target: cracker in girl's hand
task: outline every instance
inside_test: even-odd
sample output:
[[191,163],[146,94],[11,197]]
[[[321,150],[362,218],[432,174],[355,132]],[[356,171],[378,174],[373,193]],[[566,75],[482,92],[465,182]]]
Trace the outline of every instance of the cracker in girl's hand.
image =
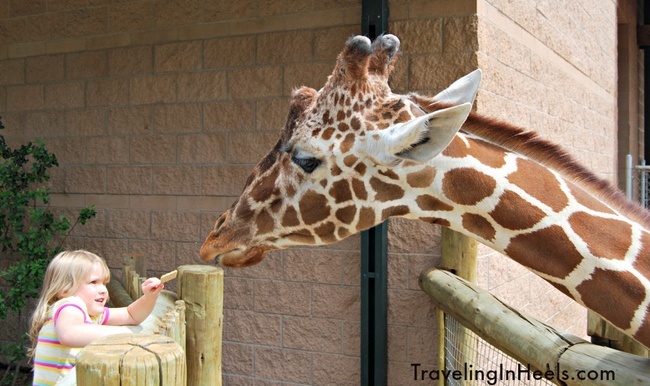
[[164,283],[174,279],[177,277],[177,270],[175,270],[161,276],[160,280],[162,284],[163,283]]

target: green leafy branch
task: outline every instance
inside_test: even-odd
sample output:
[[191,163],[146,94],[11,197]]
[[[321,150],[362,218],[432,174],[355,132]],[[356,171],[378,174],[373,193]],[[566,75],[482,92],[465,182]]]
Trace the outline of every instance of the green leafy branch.
[[[58,165],[57,157],[48,151],[41,141],[28,142],[15,149],[9,148],[4,137],[0,132],[0,152],[2,156],[0,163],[0,252],[4,259],[11,259],[15,262],[0,272],[0,277],[4,282],[0,290],[0,319],[5,319],[10,312],[20,313],[24,308],[28,299],[37,298],[41,287],[46,267],[54,256],[61,251],[66,238],[78,224],[84,225],[97,214],[92,205],[82,209],[73,223],[64,215],[56,216],[50,209],[50,189],[46,184],[50,177],[48,171]],[[6,352],[9,347],[0,347],[0,352]],[[16,355],[14,350],[10,360],[15,361]],[[5,129],[0,119],[0,130]]]

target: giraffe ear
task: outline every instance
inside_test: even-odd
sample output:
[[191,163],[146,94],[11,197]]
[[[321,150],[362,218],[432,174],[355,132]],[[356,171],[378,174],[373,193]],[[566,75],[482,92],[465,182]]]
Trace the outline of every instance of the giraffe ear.
[[448,146],[467,118],[471,109],[471,103],[465,103],[460,105],[436,111],[416,118],[402,124],[395,125],[380,132],[379,147],[394,157],[422,162],[426,162],[438,155]]
[[473,104],[475,98],[481,81],[482,73],[481,69],[478,69],[453,82],[449,87],[438,94],[433,98],[435,102],[440,102],[452,105],[458,105],[464,103],[468,103]]

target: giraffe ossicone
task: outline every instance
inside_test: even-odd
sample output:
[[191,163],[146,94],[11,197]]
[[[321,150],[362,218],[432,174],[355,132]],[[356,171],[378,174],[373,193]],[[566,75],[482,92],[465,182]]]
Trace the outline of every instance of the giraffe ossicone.
[[234,205],[221,215],[199,251],[204,260],[218,259],[224,266],[243,267],[259,263],[267,251],[298,245],[330,244],[378,224],[391,217],[404,217],[442,225],[470,236],[521,263],[572,298],[596,312],[629,335],[650,347],[650,216],[607,183],[575,162],[565,151],[528,131],[470,112],[482,75],[475,70],[432,98],[414,94],[402,95],[391,92],[388,82],[399,47],[399,38],[386,34],[373,41],[359,36],[348,39],[325,85],[319,91],[303,86],[292,93],[287,121],[274,148],[256,165]]

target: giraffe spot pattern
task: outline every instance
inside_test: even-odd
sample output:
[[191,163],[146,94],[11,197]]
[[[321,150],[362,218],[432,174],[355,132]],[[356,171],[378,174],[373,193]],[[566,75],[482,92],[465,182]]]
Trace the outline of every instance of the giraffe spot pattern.
[[453,210],[453,207],[443,202],[437,198],[429,195],[421,195],[416,198],[416,202],[420,209],[427,211],[449,211]]
[[393,180],[399,180],[399,176],[393,171],[389,169],[385,169],[387,170],[379,170],[379,174],[387,177]]
[[361,123],[359,119],[357,117],[353,117],[350,122],[352,130],[354,131],[358,131],[361,127]]
[[569,217],[568,221],[572,228],[581,239],[586,243],[589,250],[593,255],[604,258],[623,260],[631,244],[632,238],[632,230],[631,225],[622,221],[593,216],[584,212],[576,212]]
[[397,200],[403,197],[405,192],[400,186],[394,184],[390,184],[383,181],[373,176],[370,180],[370,186],[374,189],[375,193],[375,200],[382,202],[385,202]]
[[281,198],[277,197],[270,203],[268,207],[272,212],[276,213],[281,209],[283,200]]
[[251,214],[251,210],[250,206],[245,198],[240,198],[235,205],[235,217],[241,218],[245,218]]
[[[506,254],[511,257],[516,261],[539,272],[558,278],[563,278],[573,271],[577,265],[581,263],[583,258],[560,226],[552,225],[552,226],[528,233],[518,235],[511,239],[510,243],[505,250]],[[560,254],[556,251],[564,251]]]
[[330,115],[329,111],[325,111],[322,119],[324,125],[332,125],[334,121],[334,120]]
[[264,234],[269,233],[274,230],[275,226],[274,220],[272,215],[266,210],[262,210],[257,217],[256,221],[257,229],[257,234]]
[[455,158],[463,158],[466,156],[468,148],[465,142],[457,137],[454,137],[451,143],[443,150],[442,154],[445,156]]
[[284,227],[292,227],[300,225],[300,221],[299,221],[297,212],[292,206],[288,206],[290,207],[287,207],[281,221],[281,225]]
[[296,190],[294,186],[291,184],[287,184],[285,188],[285,193],[283,194],[287,197],[292,197],[296,194]]
[[345,139],[341,142],[340,149],[341,153],[346,153],[350,151],[354,145],[355,141],[355,135],[351,133],[347,135],[346,135]]
[[467,150],[467,154],[475,158],[481,162],[481,164],[495,168],[501,168],[506,164],[505,157],[505,151],[492,144],[479,140],[474,140]]
[[443,178],[442,185],[443,194],[450,200],[461,205],[475,205],[480,201],[492,195],[496,187],[496,182],[494,178],[476,170],[469,168],[457,168],[447,172]]
[[330,140],[335,131],[336,130],[332,127],[327,127],[323,132],[321,138],[324,140]]
[[275,189],[276,181],[279,174],[279,168],[275,168],[273,171],[260,179],[258,184],[253,187],[250,193],[250,197],[254,200],[258,202],[263,202],[270,198],[273,193]]
[[[634,263],[634,268],[638,270],[644,277],[650,277],[650,259],[644,259],[638,258]],[[647,256],[649,252],[650,248],[650,233],[643,231],[641,238],[641,249],[638,256]]]
[[357,223],[357,231],[365,230],[375,225],[375,213],[374,209],[366,207],[362,207],[359,212],[359,219]]
[[341,222],[345,224],[351,224],[354,220],[357,211],[356,206],[352,205],[338,209],[335,213],[335,217]]
[[337,240],[334,234],[336,230],[335,224],[331,222],[327,222],[315,228],[315,232],[320,238],[324,243],[331,243],[337,241]]
[[610,214],[614,214],[614,211],[599,200],[585,192],[585,191],[577,187],[570,183],[570,190],[573,196],[579,203],[587,208],[600,212]]
[[368,196],[367,191],[365,187],[365,185],[363,181],[355,178],[356,179],[352,179],[352,187],[355,197],[356,197],[361,200],[366,200]]
[[365,118],[367,121],[374,122],[379,122],[380,120],[379,116],[378,116],[375,114],[370,114],[365,117]]
[[390,217],[396,217],[403,216],[411,212],[407,205],[399,205],[397,206],[387,208],[382,211],[382,219],[386,219]]
[[337,234],[339,239],[341,239],[345,238],[351,234],[351,232],[346,228],[341,227],[337,229]]
[[516,193],[507,190],[501,195],[498,205],[488,214],[494,219],[496,223],[507,229],[516,230],[521,230],[531,228],[546,216],[543,211],[525,200]]
[[344,179],[340,179],[342,180],[335,181],[329,191],[329,195],[334,198],[336,204],[343,202],[348,201],[352,199],[352,192],[349,185],[348,181]]
[[286,237],[290,240],[300,244],[307,245],[311,245],[316,244],[316,242],[315,237],[311,235],[295,234],[290,234],[290,235]]
[[[631,272],[613,271],[596,268],[592,274],[590,279],[583,282],[576,287],[585,305],[589,308],[595,311],[612,323],[620,328],[626,329],[630,327],[635,312],[645,297],[646,292],[642,283]],[[602,288],[608,288],[603,292]]]
[[400,98],[395,101],[396,102],[391,103],[389,107],[396,112],[400,110],[406,106],[402,98]]
[[328,203],[328,199],[323,195],[310,190],[303,196],[299,202],[299,208],[302,218],[306,225],[311,225],[323,220],[329,216],[331,209]]
[[471,213],[466,213],[462,215],[462,224],[463,228],[472,233],[486,240],[491,241],[494,239],[496,232],[494,228],[488,220],[484,217],[480,215]]
[[353,155],[348,155],[343,159],[343,163],[348,167],[352,167],[359,159],[359,158]]
[[[533,197],[552,208],[556,212],[558,212],[567,206],[569,202],[567,196],[562,190],[557,179],[550,171],[538,164],[529,160],[521,159],[517,159],[517,171],[511,174],[507,177],[510,182],[516,185]],[[536,181],[532,185],[530,181]]]
[[431,186],[435,177],[436,173],[435,168],[427,166],[422,169],[416,172],[411,173],[407,174],[406,180],[409,186],[416,188],[425,188]]
[[406,122],[412,119],[412,117],[410,113],[406,111],[402,111],[395,120],[394,123],[399,123]]
[[363,163],[358,163],[354,168],[354,169],[358,174],[362,176],[365,175],[366,167],[367,166]]

